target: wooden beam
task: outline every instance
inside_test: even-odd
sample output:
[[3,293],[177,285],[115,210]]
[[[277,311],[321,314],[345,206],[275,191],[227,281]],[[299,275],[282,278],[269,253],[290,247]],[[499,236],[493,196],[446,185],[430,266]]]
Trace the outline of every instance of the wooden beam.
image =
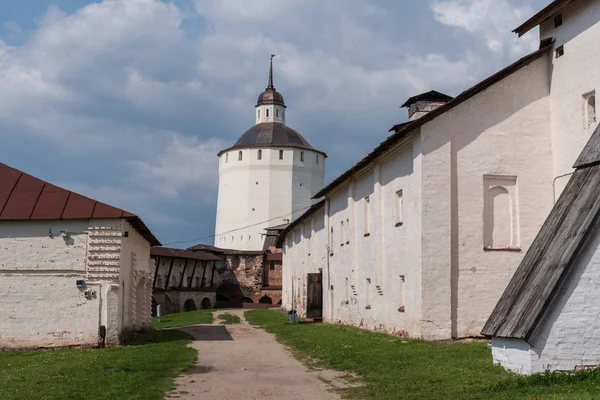
[[190,283],[189,287],[192,287],[193,281],[193,280],[195,273],[198,261],[199,260],[195,260],[194,265],[191,276]]
[[204,261],[203,273],[202,275],[201,284],[201,288],[205,286],[205,277],[206,269],[208,261]]
[[160,266],[160,257],[158,256],[156,256],[155,261],[156,266],[154,274],[153,282],[153,286],[151,287],[155,288],[156,287],[156,283]]
[[215,271],[215,261],[212,261],[212,270],[211,279],[210,288],[213,288],[214,275]]
[[184,262],[184,267],[181,278],[179,285],[179,289],[180,288],[182,287],[185,276],[185,274],[187,267],[188,260],[186,258]]
[[167,277],[165,286],[165,290],[166,290],[170,289],[169,284],[171,274],[173,266],[174,260],[176,259],[172,258],[171,257],[171,261],[168,274]]

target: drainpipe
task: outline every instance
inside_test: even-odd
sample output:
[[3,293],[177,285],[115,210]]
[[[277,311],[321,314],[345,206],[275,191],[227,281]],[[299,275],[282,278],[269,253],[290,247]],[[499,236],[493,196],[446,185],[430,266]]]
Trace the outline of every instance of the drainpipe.
[[556,203],[556,199],[555,184],[557,179],[565,177],[573,174],[576,171],[572,171],[572,172],[564,174],[557,176],[553,179],[552,188],[553,186],[553,199],[554,203]]

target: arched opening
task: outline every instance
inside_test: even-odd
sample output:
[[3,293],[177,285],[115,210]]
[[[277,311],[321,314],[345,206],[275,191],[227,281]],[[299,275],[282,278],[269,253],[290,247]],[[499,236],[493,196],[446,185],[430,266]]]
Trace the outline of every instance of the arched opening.
[[238,154],[238,160],[241,161],[243,157],[243,155],[242,151],[239,151]]
[[152,300],[151,307],[152,307],[151,312],[152,317],[156,317],[157,315],[157,306],[158,304],[155,298],[153,297],[152,296]]
[[282,300],[278,300],[280,301],[276,304],[278,305],[282,305]]
[[208,309],[212,308],[211,305],[210,298],[209,300],[206,296],[201,302],[201,309]]
[[248,297],[244,297],[240,299],[240,303],[254,303],[254,301],[250,298]]
[[230,302],[231,300],[226,296],[219,294],[217,294],[216,297],[216,301]]
[[302,150],[300,153],[300,161],[303,162],[304,162],[304,153]]
[[284,154],[283,150],[279,150],[279,159],[282,160],[283,160],[283,154]]
[[279,118],[279,109],[276,109],[276,117]]
[[269,109],[266,109],[266,118],[269,118]]
[[257,159],[260,160],[262,159],[262,150],[259,149],[257,152]]
[[228,155],[230,154],[226,153],[225,161],[227,164],[228,160]]
[[185,301],[184,306],[184,310],[185,312],[197,310],[195,303],[193,299],[189,299]]
[[195,287],[198,288],[200,287],[201,282],[200,277],[196,277],[195,280]]
[[272,300],[269,296],[265,295],[259,299],[259,303],[262,304],[273,304],[272,301]]

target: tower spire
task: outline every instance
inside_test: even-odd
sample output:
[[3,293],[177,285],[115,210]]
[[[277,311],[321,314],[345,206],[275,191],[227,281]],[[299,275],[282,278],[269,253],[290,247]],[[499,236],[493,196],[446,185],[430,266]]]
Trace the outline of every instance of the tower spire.
[[273,83],[273,63],[272,61],[275,56],[275,54],[271,54],[270,60],[270,64],[269,79],[267,89],[275,89]]

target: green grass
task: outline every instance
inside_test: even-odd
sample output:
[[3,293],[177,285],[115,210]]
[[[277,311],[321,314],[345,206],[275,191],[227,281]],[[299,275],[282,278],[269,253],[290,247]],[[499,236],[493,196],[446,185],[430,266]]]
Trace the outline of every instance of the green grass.
[[30,351],[26,352],[0,352],[0,400],[30,399],[41,400],[71,399],[92,400],[96,399],[129,400],[163,399],[165,393],[172,388],[173,379],[183,370],[194,365],[196,358],[196,350],[185,346],[190,342],[191,335],[176,330],[166,330],[137,335],[129,346],[101,349],[70,349]]
[[230,324],[236,324],[241,322],[241,318],[237,316],[232,314],[224,313],[226,314],[221,314],[219,317],[220,322],[225,325]]
[[207,310],[200,310],[166,315],[161,317],[159,323],[157,318],[153,318],[153,327],[156,329],[170,328],[174,327],[187,326],[197,324],[213,324],[213,315],[214,310],[209,309]]
[[350,372],[362,377],[363,387],[346,389],[342,393],[345,398],[360,399],[532,399],[600,399],[600,370],[591,370],[568,374],[541,374],[523,377],[507,372],[502,367],[493,365],[490,351],[485,343],[456,344],[445,344],[397,338],[387,335],[339,325],[304,323],[288,324],[286,315],[270,310],[259,309],[246,312],[246,318],[251,324],[264,326],[267,331],[274,333],[279,341],[290,348],[299,359],[311,366]]

